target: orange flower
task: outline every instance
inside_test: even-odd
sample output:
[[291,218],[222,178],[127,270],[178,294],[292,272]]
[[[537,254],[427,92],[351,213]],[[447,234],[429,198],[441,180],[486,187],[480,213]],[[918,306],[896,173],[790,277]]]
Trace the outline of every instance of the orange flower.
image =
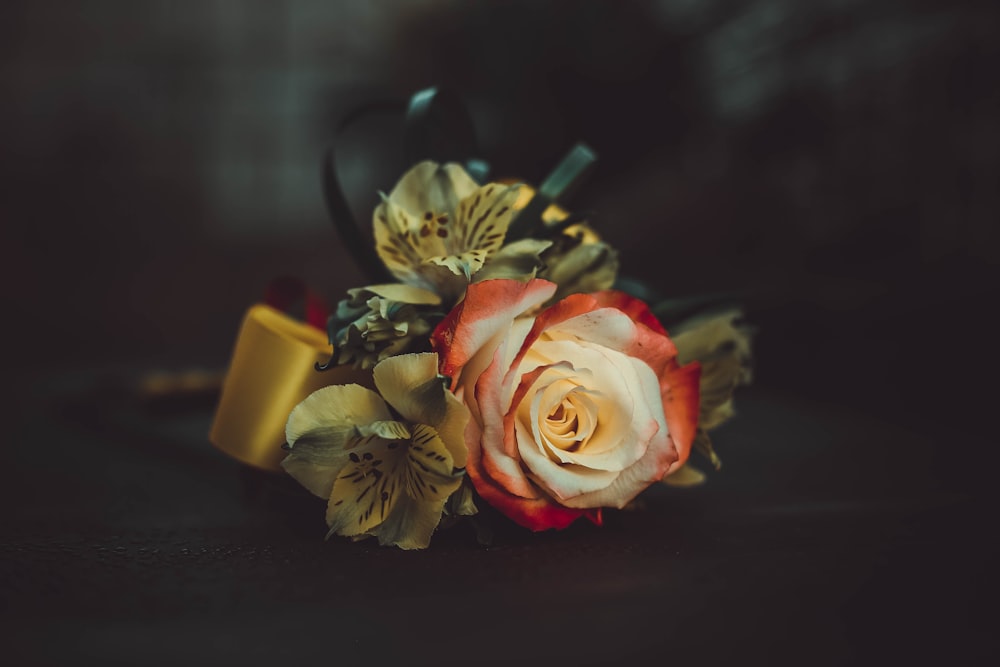
[[554,295],[557,286],[539,278],[526,283],[513,280],[490,280],[470,285],[465,298],[436,329],[431,340],[441,357],[440,373],[452,378],[452,390],[469,408],[472,417],[466,432],[469,476],[481,497],[518,523],[533,530],[564,527],[583,515],[600,524],[600,507],[623,507],[644,489],[681,466],[687,458],[698,423],[698,364],[678,365],[676,348],[643,302],[618,292],[572,295],[533,316],[527,315]]

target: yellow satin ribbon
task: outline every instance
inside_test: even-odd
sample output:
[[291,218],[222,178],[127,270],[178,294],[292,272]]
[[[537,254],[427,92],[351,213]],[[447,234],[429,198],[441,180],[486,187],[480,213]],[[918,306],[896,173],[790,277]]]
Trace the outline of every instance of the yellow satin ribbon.
[[363,381],[363,374],[349,367],[338,367],[322,372],[315,370],[315,364],[327,362],[332,352],[326,333],[297,320],[267,305],[259,304],[249,308],[238,335],[229,369],[224,380],[219,403],[208,439],[219,449],[242,462],[264,470],[278,471],[285,453],[281,448],[285,441],[285,424],[292,409],[312,392],[329,385]]

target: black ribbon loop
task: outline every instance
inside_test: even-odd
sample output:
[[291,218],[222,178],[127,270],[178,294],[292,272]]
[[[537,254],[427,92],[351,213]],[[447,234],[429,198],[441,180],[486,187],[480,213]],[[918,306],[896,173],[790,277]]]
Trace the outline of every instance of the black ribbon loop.
[[404,106],[398,102],[381,101],[359,107],[346,114],[337,124],[334,144],[328,148],[323,158],[321,175],[324,198],[334,227],[340,238],[371,283],[389,282],[393,279],[376,252],[374,244],[362,230],[351,210],[339,178],[335,147],[336,141],[348,128],[361,118],[377,113],[391,112],[400,113]]
[[432,87],[417,92],[410,99],[406,112],[404,142],[405,153],[411,165],[427,159],[440,163],[453,162],[464,163],[467,171],[478,183],[483,183],[489,172],[488,163],[480,159],[473,120],[467,107],[459,96],[449,91]]
[[[409,167],[423,160],[464,162],[466,170],[480,184],[488,177],[489,164],[479,158],[474,127],[471,116],[462,100],[455,94],[435,88],[428,88],[414,94],[406,105],[397,101],[382,101],[362,106],[349,112],[337,124],[335,138],[340,136],[355,122],[374,113],[404,113],[404,151]],[[378,256],[373,242],[353,215],[341,184],[334,145],[328,148],[322,162],[322,187],[327,208],[337,233],[371,283],[392,282],[393,277]]]

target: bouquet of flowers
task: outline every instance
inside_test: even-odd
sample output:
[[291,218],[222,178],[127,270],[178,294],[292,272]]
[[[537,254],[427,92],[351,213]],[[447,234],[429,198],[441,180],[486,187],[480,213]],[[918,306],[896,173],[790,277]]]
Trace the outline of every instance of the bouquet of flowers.
[[392,279],[349,289],[325,323],[331,357],[309,373],[324,380],[286,415],[282,468],[309,491],[326,501],[327,537],[370,538],[405,549],[426,548],[441,522],[475,514],[479,503],[487,503],[520,525],[535,531],[564,528],[582,516],[600,526],[603,508],[624,508],[649,486],[662,481],[684,486],[699,483],[705,476],[687,462],[693,448],[719,466],[707,432],[731,416],[733,389],[749,380],[749,332],[733,310],[680,325],[670,335],[645,301],[613,288],[618,274],[618,255],[587,222],[542,198],[528,185],[505,182],[478,183],[460,164],[421,161],[406,172],[373,212],[374,250]]

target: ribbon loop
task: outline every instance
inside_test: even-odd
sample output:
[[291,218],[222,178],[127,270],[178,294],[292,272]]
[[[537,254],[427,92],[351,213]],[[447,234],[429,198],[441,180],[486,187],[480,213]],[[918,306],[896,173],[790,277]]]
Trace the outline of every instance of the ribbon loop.
[[406,156],[411,165],[429,159],[438,162],[475,162],[481,166],[486,163],[478,159],[478,150],[473,120],[462,100],[452,92],[432,87],[417,92],[410,99],[406,112],[404,141]]

